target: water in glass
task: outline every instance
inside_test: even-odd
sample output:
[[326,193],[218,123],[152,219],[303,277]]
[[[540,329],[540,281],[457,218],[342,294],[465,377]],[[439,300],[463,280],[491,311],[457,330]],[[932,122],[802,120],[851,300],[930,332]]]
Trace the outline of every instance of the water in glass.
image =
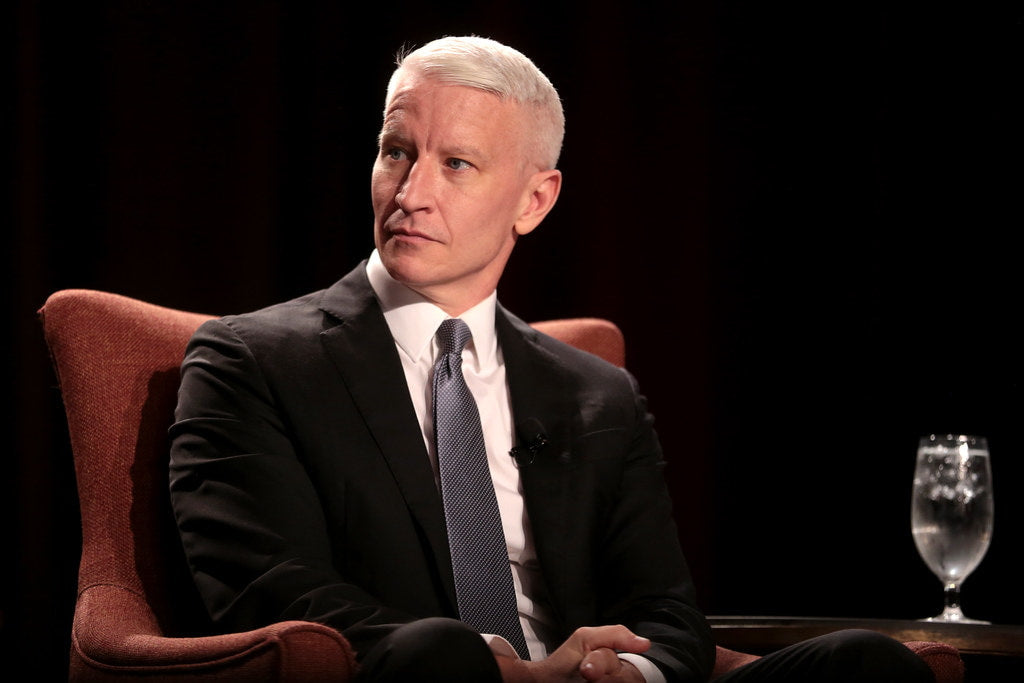
[[974,621],[964,617],[959,604],[960,585],[975,569],[986,554],[992,537],[994,512],[988,447],[985,438],[954,435],[932,435],[922,439],[918,450],[912,500],[912,532],[919,553],[932,572],[944,583],[946,595],[946,609],[933,620],[951,621]]

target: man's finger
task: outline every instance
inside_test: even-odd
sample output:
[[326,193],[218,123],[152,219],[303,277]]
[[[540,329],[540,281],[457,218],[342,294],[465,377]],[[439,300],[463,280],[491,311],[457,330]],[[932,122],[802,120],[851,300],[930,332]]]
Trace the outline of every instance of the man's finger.
[[579,670],[584,679],[590,681],[598,680],[617,671],[622,666],[615,651],[607,648],[601,648],[587,653],[584,657]]
[[641,654],[649,649],[650,645],[649,639],[636,635],[624,626],[618,625],[611,626],[589,627],[579,629],[580,644],[586,650],[591,651],[604,648],[637,654]]

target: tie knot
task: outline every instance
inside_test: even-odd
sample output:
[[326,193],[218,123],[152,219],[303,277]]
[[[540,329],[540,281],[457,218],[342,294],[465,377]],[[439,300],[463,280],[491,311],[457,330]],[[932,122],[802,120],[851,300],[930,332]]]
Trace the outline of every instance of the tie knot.
[[457,318],[453,318],[443,321],[440,325],[436,334],[440,353],[443,354],[448,354],[452,353],[459,354],[472,336],[471,332],[465,322]]

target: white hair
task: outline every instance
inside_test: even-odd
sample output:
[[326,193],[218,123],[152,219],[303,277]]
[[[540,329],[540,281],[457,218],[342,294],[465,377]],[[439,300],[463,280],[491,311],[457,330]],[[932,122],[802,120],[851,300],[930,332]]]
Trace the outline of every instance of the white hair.
[[438,38],[411,52],[398,54],[397,67],[389,82],[386,99],[386,106],[390,102],[400,74],[404,72],[418,73],[447,84],[467,86],[492,93],[503,99],[511,100],[524,107],[531,119],[529,129],[535,134],[528,145],[528,154],[537,165],[546,170],[555,168],[560,155],[564,133],[564,115],[559,95],[550,81],[531,60],[517,50],[491,39],[474,36]]

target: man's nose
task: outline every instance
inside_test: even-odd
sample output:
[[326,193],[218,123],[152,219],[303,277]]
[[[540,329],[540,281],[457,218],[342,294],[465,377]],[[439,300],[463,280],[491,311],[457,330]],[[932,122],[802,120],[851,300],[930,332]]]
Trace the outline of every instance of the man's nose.
[[427,165],[418,160],[410,166],[396,194],[396,200],[400,208],[407,213],[429,208],[432,201],[434,185],[436,180]]

